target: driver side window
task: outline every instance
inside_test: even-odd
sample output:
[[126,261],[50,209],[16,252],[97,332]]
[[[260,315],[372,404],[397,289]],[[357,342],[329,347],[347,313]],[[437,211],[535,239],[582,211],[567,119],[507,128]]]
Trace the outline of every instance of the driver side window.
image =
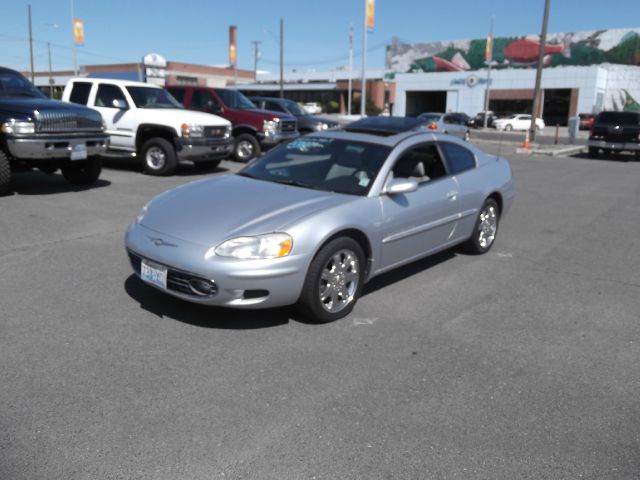
[[100,84],[97,91],[95,101],[95,106],[102,107],[112,108],[116,108],[113,103],[116,100],[123,102],[128,109],[128,104],[124,95],[122,91],[119,86],[114,85],[106,84]]
[[435,144],[423,144],[406,150],[395,164],[392,170],[394,178],[414,178],[420,183],[424,183],[447,175],[446,170],[438,150]]

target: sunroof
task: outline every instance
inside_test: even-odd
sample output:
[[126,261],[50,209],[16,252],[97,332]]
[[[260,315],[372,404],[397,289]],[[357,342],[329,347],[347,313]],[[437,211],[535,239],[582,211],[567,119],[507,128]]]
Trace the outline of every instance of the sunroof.
[[412,130],[421,125],[421,121],[412,117],[367,117],[349,124],[344,127],[345,131],[375,134],[385,136],[390,136],[398,133]]

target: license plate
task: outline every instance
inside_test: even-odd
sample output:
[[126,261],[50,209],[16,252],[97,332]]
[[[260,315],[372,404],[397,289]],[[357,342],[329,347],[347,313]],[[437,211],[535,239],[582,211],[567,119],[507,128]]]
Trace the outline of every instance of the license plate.
[[83,160],[87,158],[87,149],[86,144],[82,143],[83,144],[78,144],[74,146],[71,152],[70,159],[73,160]]
[[149,283],[157,286],[163,289],[167,289],[167,268],[163,266],[143,260],[141,262],[141,278],[145,281]]

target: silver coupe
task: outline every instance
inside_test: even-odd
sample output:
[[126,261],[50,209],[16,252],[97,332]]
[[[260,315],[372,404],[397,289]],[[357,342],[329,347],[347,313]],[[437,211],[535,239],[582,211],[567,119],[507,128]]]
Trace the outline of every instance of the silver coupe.
[[448,135],[418,131],[362,133],[346,129],[305,136],[272,150],[237,173],[204,179],[171,189],[148,202],[126,232],[126,246],[134,271],[142,280],[168,294],[196,303],[241,308],[264,308],[295,304],[306,317],[319,322],[333,321],[350,313],[363,289],[364,283],[379,274],[461,243],[470,252],[480,254],[489,251],[495,240],[500,220],[508,210],[514,197],[511,170],[507,160],[486,154],[473,145]]

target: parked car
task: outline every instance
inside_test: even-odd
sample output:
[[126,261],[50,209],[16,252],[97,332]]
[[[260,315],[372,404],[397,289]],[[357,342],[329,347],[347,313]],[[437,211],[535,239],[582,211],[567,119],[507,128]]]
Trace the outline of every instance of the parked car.
[[588,142],[589,154],[592,157],[597,157],[601,151],[608,153],[618,153],[626,151],[634,153],[636,160],[640,160],[640,113],[632,112],[605,111],[598,114],[595,119]]
[[449,115],[453,118],[457,120],[460,124],[468,126],[472,126],[470,124],[471,120],[472,120],[470,116],[463,112],[455,112],[447,114]]
[[424,121],[415,117],[375,117],[365,117],[350,123],[343,127],[343,130],[351,132],[367,133],[377,135],[391,135],[402,132],[424,130]]
[[59,169],[66,180],[73,185],[90,185],[98,179],[101,172],[101,162],[99,155],[107,149],[109,142],[100,113],[85,107],[75,106],[48,99],[22,75],[16,71],[0,67],[0,195],[10,191],[12,173],[16,171],[26,171],[38,168],[45,173],[52,174]]
[[[525,131],[530,129],[532,116],[528,114],[515,114],[504,118],[499,118],[494,120],[495,129],[509,131],[516,130]],[[545,122],[540,118],[536,118],[535,125],[536,130],[541,130],[545,128]]]
[[487,118],[487,127],[494,127],[494,122],[497,117],[495,115],[491,110],[487,112],[480,112],[474,117],[470,120],[468,125],[474,128],[484,128],[485,116],[486,114]]
[[450,114],[431,112],[425,112],[416,117],[423,122],[424,128],[436,132],[440,132],[459,137],[466,141],[468,141],[470,137],[470,132],[468,127],[461,121],[460,117],[455,114]]
[[233,149],[233,156],[237,161],[246,162],[261,154],[262,150],[270,148],[282,142],[288,141],[298,137],[297,122],[294,116],[280,112],[259,109],[245,96],[240,92],[233,89],[183,86],[169,86],[168,89],[186,108],[216,114],[228,119],[232,123],[235,142]]
[[303,134],[340,127],[338,123],[332,120],[316,116],[309,113],[296,102],[288,99],[269,97],[253,97],[248,97],[258,108],[292,115],[296,117],[299,133]]
[[302,107],[309,113],[309,114],[314,115],[322,113],[322,108],[319,103],[315,102],[305,102]]
[[[235,174],[217,176],[175,188],[152,199],[127,229],[125,243],[134,272],[145,282],[167,294],[196,303],[237,308],[265,308],[295,304],[304,315],[318,322],[332,321],[349,314],[361,294],[365,282],[382,273],[461,243],[475,254],[487,253],[495,241],[500,221],[508,211],[514,195],[510,165],[505,159],[485,154],[475,146],[448,135],[417,131],[371,134],[337,130],[307,135],[270,151]],[[212,209],[212,205],[224,205],[224,209]]]
[[233,146],[230,122],[217,116],[187,111],[164,89],[156,85],[133,81],[83,77],[71,79],[65,87],[62,97],[64,101],[90,106],[100,112],[105,121],[107,133],[111,135],[110,151],[138,158],[144,171],[151,175],[171,175],[177,168],[178,160],[186,160],[212,168],[229,155]]
[[582,130],[589,130],[592,128],[595,118],[595,114],[579,114],[579,129]]

